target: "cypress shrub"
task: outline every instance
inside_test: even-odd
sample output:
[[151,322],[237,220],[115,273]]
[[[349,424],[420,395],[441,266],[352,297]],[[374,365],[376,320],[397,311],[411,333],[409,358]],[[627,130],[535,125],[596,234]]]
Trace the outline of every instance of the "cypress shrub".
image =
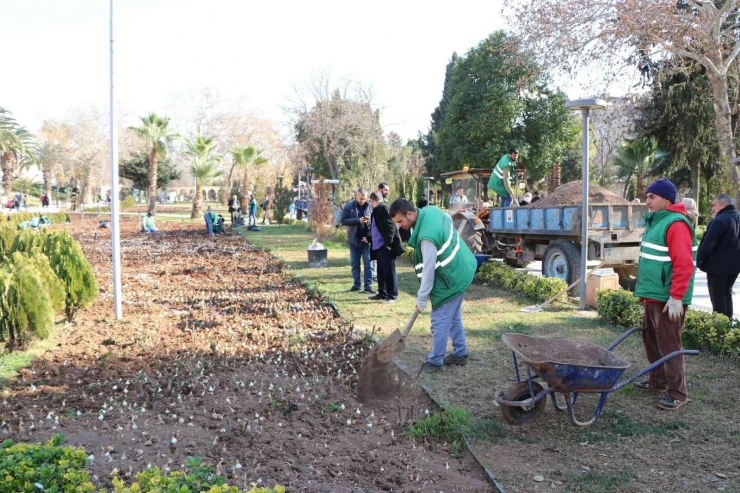
[[51,266],[57,276],[64,284],[66,289],[65,312],[68,320],[72,320],[77,310],[90,306],[98,294],[98,286],[91,266],[87,260],[79,244],[65,231],[55,231],[53,232],[45,232],[42,236],[42,243],[41,250],[48,258]]
[[[40,274],[37,266],[31,263],[29,257],[20,253],[18,258],[4,264],[0,269],[0,333],[7,342],[7,348],[11,350],[24,347],[32,335],[42,338],[47,338],[54,323],[54,313],[53,304],[44,281],[44,276]],[[34,293],[33,297],[28,295]]]

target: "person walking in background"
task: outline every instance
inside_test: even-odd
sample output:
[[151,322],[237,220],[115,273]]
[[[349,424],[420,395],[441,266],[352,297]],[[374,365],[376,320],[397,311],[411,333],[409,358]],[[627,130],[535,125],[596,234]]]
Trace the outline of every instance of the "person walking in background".
[[707,273],[707,280],[710,297],[714,311],[733,318],[732,288],[740,273],[740,214],[733,203],[733,199],[727,194],[722,193],[713,200],[713,210],[715,217],[710,223],[698,249],[697,258],[697,267]]
[[405,249],[403,246],[397,225],[390,216],[388,206],[382,202],[382,195],[378,192],[371,192],[369,199],[372,209],[368,240],[371,246],[371,259],[377,260],[377,271],[378,293],[369,299],[374,300],[381,300],[388,304],[397,301],[398,291],[395,258],[404,253]]
[[228,205],[228,209],[230,213],[231,217],[231,221],[232,227],[235,222],[236,216],[239,210],[239,202],[237,196],[233,195],[231,199],[229,200]]
[[295,200],[293,200],[290,204],[288,208],[288,209],[289,220],[291,221],[295,220],[296,216],[296,211]]
[[699,213],[696,202],[691,198],[683,198],[682,201],[686,208],[687,214],[686,214],[689,219],[692,223],[695,230],[698,225]]
[[382,199],[381,202],[387,204],[388,202],[389,189],[389,185],[385,182],[381,182],[378,186],[378,190],[377,190],[380,194]]
[[513,167],[517,160],[519,152],[518,148],[511,148],[508,154],[503,156],[494,168],[488,183],[488,188],[494,191],[502,200],[501,207],[517,207],[519,205],[511,188],[514,180],[513,173]]
[[376,291],[372,289],[373,275],[373,270],[370,255],[370,246],[367,240],[372,209],[367,200],[367,192],[362,188],[355,191],[355,198],[346,203],[342,210],[341,219],[341,224],[347,227],[347,241],[350,251],[350,261],[353,279],[353,285],[349,291],[359,291],[363,289],[360,278],[361,268],[360,263],[361,259],[364,267],[364,292],[375,295]]
[[[658,179],[647,188],[646,204],[649,212],[645,217],[646,227],[641,244],[637,278],[634,295],[644,302],[643,341],[647,358],[651,364],[674,352],[682,349],[681,335],[684,329],[685,309],[692,301],[697,243],[693,225],[686,215],[686,208],[682,202],[676,203],[676,186],[668,179]],[[665,396],[658,401],[657,407],[664,410],[677,410],[688,401],[688,391],[685,374],[685,357],[681,355],[668,360],[652,371],[646,381],[636,382],[634,388],[643,391],[666,390]]]
[[[396,199],[391,205],[389,213],[399,227],[413,232],[408,244],[414,249],[414,267],[416,275],[421,284],[417,295],[416,306],[419,311],[423,311],[430,300],[432,305],[431,326],[433,345],[422,371],[424,373],[436,372],[445,364],[467,365],[468,353],[462,319],[461,308],[465,292],[474,279],[477,263],[472,251],[467,248],[454,226],[450,216],[437,207],[431,206],[418,210],[407,199]],[[450,355],[445,356],[448,337],[452,340],[453,349]]]
[[266,225],[266,221],[270,226],[272,221],[271,200],[269,196],[266,196],[262,203],[263,214],[263,218],[262,225]]
[[257,210],[257,202],[255,196],[251,193],[249,203],[249,209],[248,226],[256,226],[257,222],[256,218]]
[[533,193],[532,199],[530,203],[533,204],[540,200],[540,192],[536,190]]

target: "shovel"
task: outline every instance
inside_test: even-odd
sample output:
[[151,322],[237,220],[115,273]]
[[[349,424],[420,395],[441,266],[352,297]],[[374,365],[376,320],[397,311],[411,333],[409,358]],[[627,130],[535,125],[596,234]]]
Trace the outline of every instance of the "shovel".
[[[546,307],[553,302],[559,298],[566,292],[578,285],[580,283],[582,278],[579,278],[571,284],[543,303],[539,305],[529,306],[524,308],[520,310],[520,312],[529,313],[533,313],[542,311]],[[587,275],[600,268],[604,265],[604,261],[602,263],[590,270]]]
[[359,374],[357,389],[357,394],[360,401],[365,402],[373,398],[379,398],[386,397],[398,391],[402,378],[400,370],[393,361],[405,348],[405,341],[420,312],[415,308],[402,333],[397,329],[366,355],[363,361]]

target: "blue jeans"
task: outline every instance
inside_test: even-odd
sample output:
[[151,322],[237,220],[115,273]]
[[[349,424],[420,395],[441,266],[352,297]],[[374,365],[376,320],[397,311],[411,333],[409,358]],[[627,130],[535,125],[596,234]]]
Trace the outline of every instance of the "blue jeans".
[[368,290],[372,288],[373,272],[370,256],[370,245],[365,243],[358,246],[349,245],[350,253],[350,261],[354,283],[354,287],[360,287],[360,272],[361,268],[360,263],[361,256],[364,266],[364,289]]
[[256,226],[257,221],[256,218],[255,212],[250,210],[248,220],[248,225],[251,226]]
[[144,228],[145,232],[150,233],[156,233],[157,231],[157,229],[153,226],[149,227],[145,226]]
[[433,310],[431,314],[431,327],[433,343],[433,347],[428,356],[428,363],[432,365],[439,366],[443,365],[443,360],[446,350],[448,337],[452,340],[453,350],[451,354],[460,357],[468,356],[465,334],[462,321],[461,311],[461,307],[465,293],[464,292]]
[[207,234],[212,235],[213,233],[213,224],[211,220],[210,216],[207,212],[204,216],[204,218],[206,226]]
[[512,197],[510,196],[505,197],[501,196],[502,198],[502,202],[501,207],[510,207],[512,203]]

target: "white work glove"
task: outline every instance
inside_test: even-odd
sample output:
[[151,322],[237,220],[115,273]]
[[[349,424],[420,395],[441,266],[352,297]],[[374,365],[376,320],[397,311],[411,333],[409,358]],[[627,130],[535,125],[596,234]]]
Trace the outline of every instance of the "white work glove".
[[663,313],[668,312],[669,319],[674,322],[679,321],[683,313],[684,308],[683,301],[672,298],[671,297],[664,307]]

